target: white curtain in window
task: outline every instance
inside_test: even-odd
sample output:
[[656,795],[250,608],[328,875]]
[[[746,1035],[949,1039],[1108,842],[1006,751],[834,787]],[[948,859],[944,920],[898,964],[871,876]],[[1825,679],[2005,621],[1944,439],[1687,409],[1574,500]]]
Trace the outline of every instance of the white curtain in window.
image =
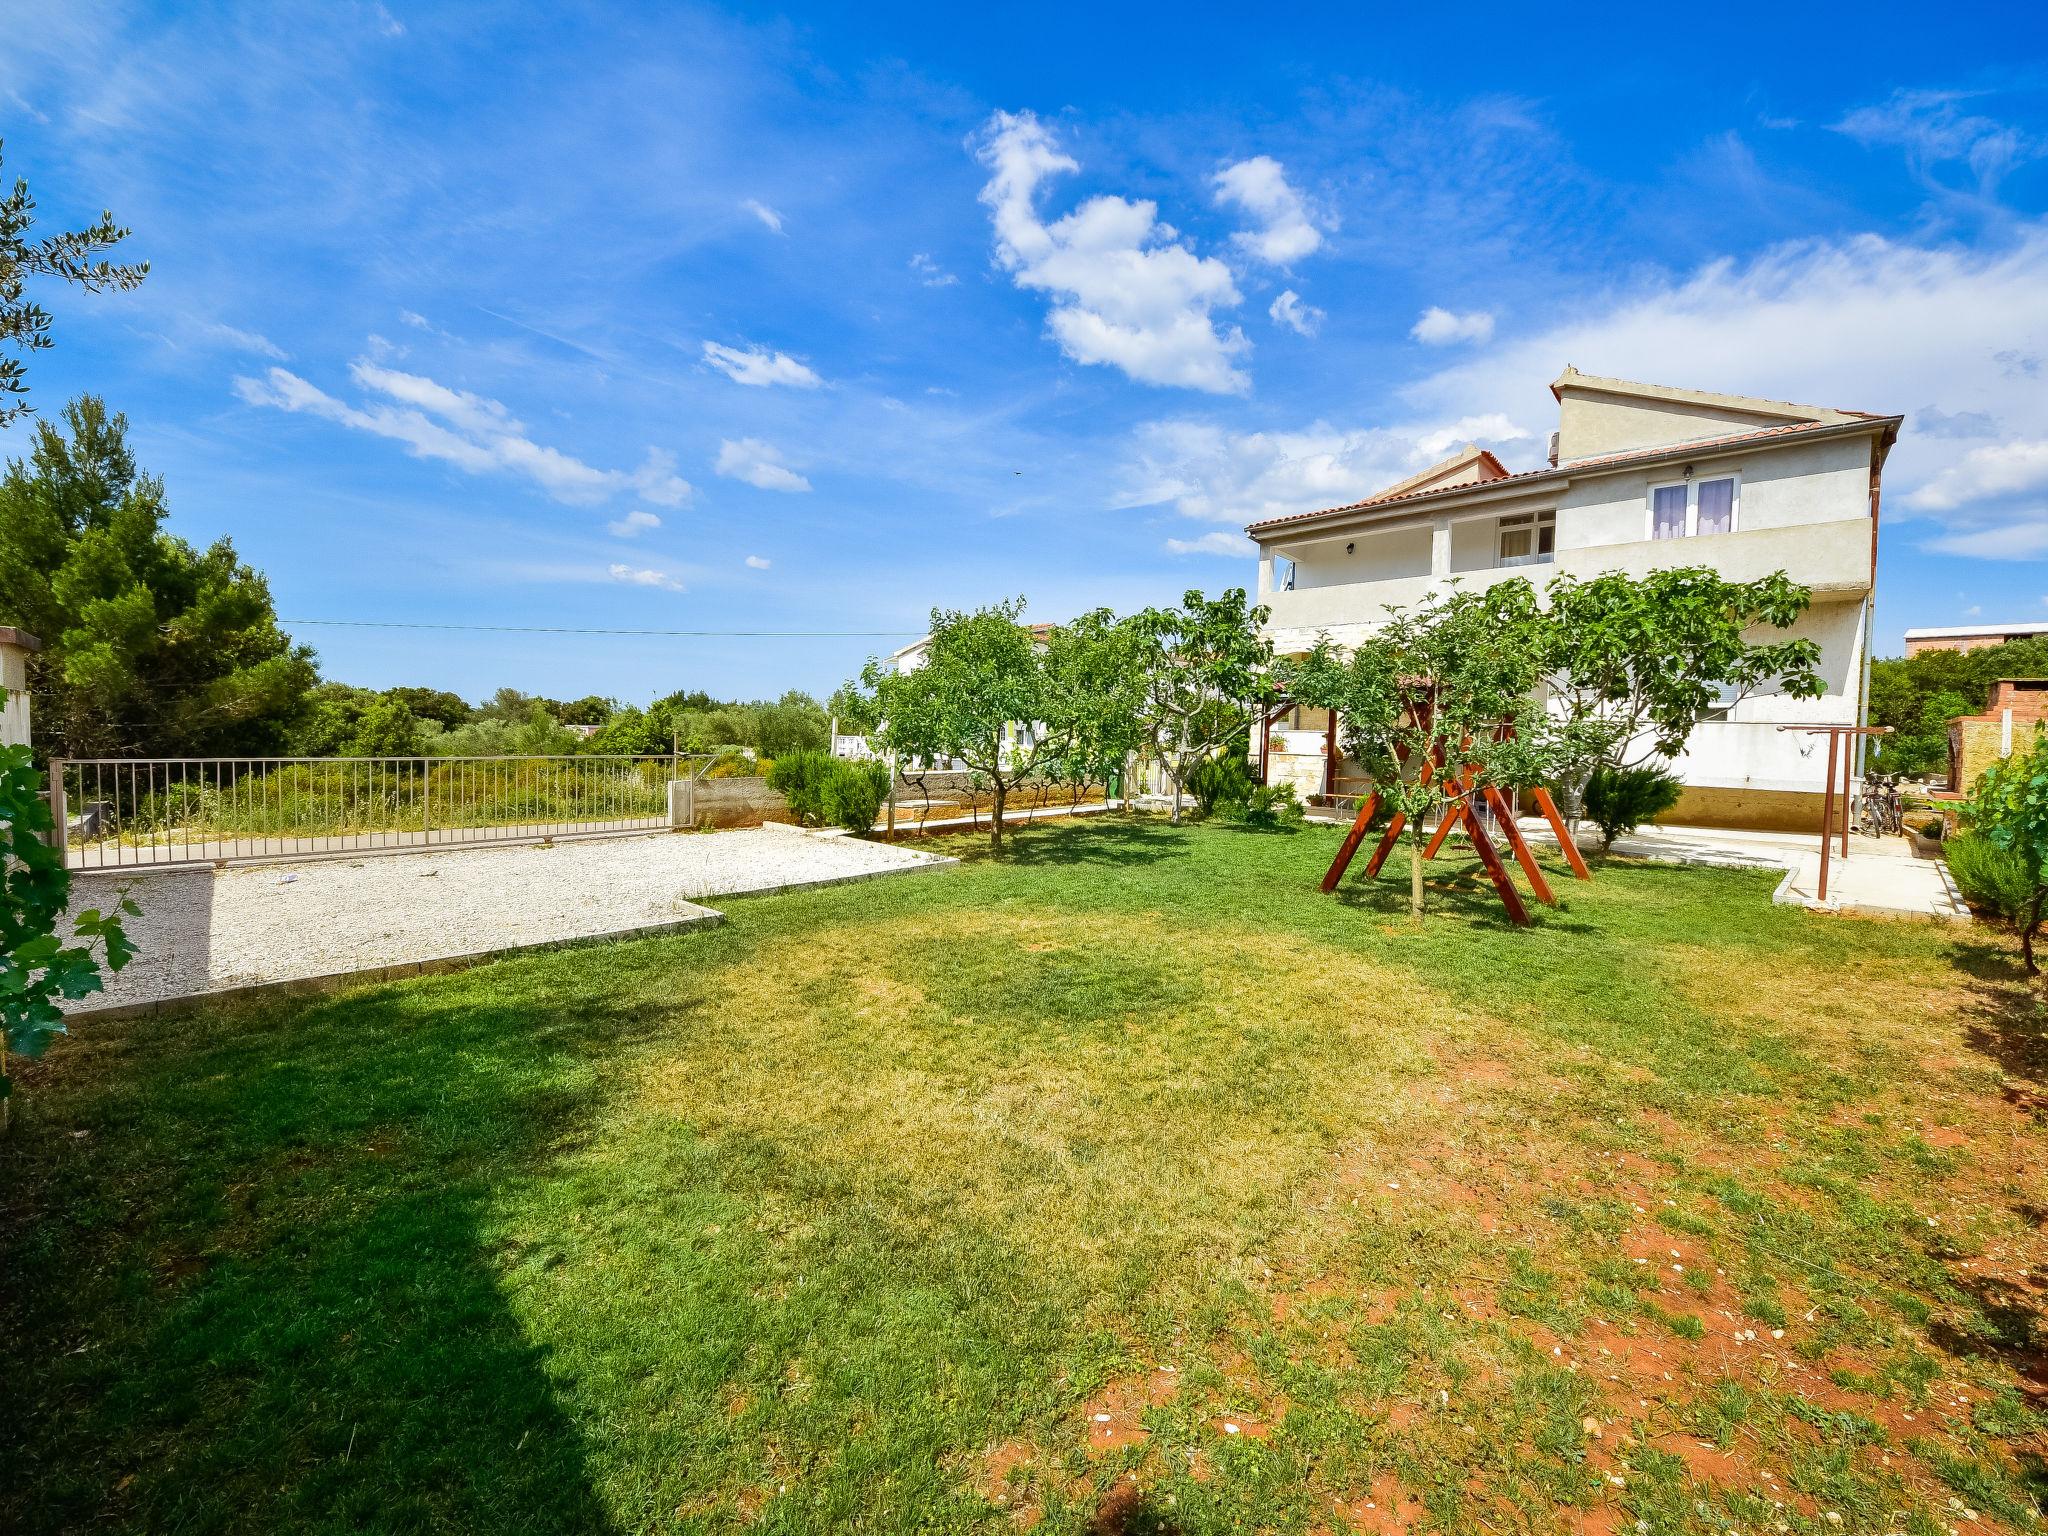
[[1698,487],[1697,533],[1702,535],[1732,532],[1735,483],[1732,477],[1701,482]]
[[1686,531],[1686,489],[1683,485],[1660,487],[1653,491],[1653,539],[1663,539],[1683,537]]

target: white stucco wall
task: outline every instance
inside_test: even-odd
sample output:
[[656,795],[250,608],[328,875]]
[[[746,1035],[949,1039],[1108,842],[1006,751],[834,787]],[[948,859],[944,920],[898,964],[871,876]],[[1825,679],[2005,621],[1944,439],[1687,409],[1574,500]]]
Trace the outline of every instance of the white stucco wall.
[[1827,690],[1822,697],[1805,701],[1774,692],[1753,694],[1736,702],[1726,722],[1704,722],[1697,727],[1682,754],[1668,766],[1683,782],[1696,787],[1818,793],[1825,787],[1826,739],[1778,729],[1785,724],[1857,724],[1868,605],[1860,601],[1816,603],[1790,631],[1756,630],[1749,637],[1758,642],[1810,637],[1822,648],[1820,671]]
[[[1650,539],[1650,488],[1685,480],[1685,462],[1543,482],[1474,514],[1439,505],[1422,507],[1367,545],[1362,534],[1333,534],[1281,550],[1297,559],[1296,591],[1271,593],[1269,631],[1278,654],[1300,654],[1323,633],[1340,646],[1356,645],[1384,620],[1387,608],[1416,605],[1454,576],[1468,590],[1523,575],[1541,588],[1558,574],[1586,579],[1613,569],[1634,575],[1686,565],[1705,565],[1731,580],[1755,580],[1781,569],[1813,589],[1816,602],[1792,632],[1819,643],[1827,694],[1809,702],[1769,693],[1741,700],[1728,721],[1703,723],[1673,768],[1687,784],[1706,788],[1817,792],[1824,776],[1825,742],[1776,729],[1791,722],[1856,724],[1860,706],[1872,549],[1869,504],[1871,438],[1862,436],[1703,455],[1691,467],[1694,482],[1734,473],[1738,480],[1733,533],[1660,540]],[[1501,569],[1493,565],[1499,515],[1549,508],[1556,512],[1556,557],[1552,563]],[[1388,579],[1369,580],[1363,556],[1399,547],[1408,558]],[[1434,556],[1426,573],[1414,570],[1414,551],[1428,546]],[[1340,557],[1347,540],[1357,545],[1353,556]]]
[[0,745],[26,745],[30,739],[30,702],[28,692],[27,661],[28,651],[12,644],[0,643],[0,688],[5,690],[4,704],[0,704]]

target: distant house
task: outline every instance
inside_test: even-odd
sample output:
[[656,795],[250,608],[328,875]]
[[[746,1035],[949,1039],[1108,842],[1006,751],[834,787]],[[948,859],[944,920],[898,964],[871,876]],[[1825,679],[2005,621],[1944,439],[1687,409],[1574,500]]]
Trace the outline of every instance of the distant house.
[[1956,717],[1949,724],[1949,791],[1960,794],[1967,793],[1980,775],[1997,761],[2030,747],[2035,732],[2048,725],[2048,679],[2000,679],[1995,683],[1987,708],[1978,715]]
[[2048,623],[2016,623],[1907,629],[1904,633],[1905,654],[1910,657],[1929,651],[1947,651],[1964,652],[1993,647],[2013,641],[2048,634]]
[[[1781,569],[1813,590],[1813,604],[1793,632],[1818,642],[1826,694],[1812,701],[1766,692],[1730,701],[1700,726],[1672,767],[1687,787],[1670,820],[1702,824],[1805,829],[1818,820],[1827,753],[1813,738],[1779,731],[1781,723],[1861,724],[1875,567],[1880,475],[1902,418],[1589,376],[1568,368],[1551,386],[1560,414],[1547,466],[1514,474],[1491,453],[1473,445],[1357,503],[1253,523],[1246,531],[1258,547],[1258,591],[1277,655],[1303,655],[1323,633],[1341,646],[1369,635],[1392,607],[1409,607],[1455,580],[1468,590],[1520,575],[1543,587],[1549,577],[1705,565],[1734,581],[1761,578]],[[1292,782],[1304,796],[1349,793],[1364,782],[1340,757],[1339,734],[1325,712],[1299,707],[1274,722],[1264,762],[1271,778]]]
[[[832,756],[857,760],[878,756],[873,744],[865,735],[841,734],[836,717],[832,722],[829,749]],[[926,662],[932,637],[928,634],[883,658],[899,675],[914,672]],[[1031,722],[1011,722],[1007,725],[1003,754],[1006,760],[1013,751],[1029,751],[1045,727]],[[922,762],[900,765],[903,772],[943,771],[965,772],[968,766],[957,758],[928,764]],[[1043,649],[1054,626],[1048,622],[1029,625],[1035,646]]]
[[16,627],[0,625],[0,746],[29,744],[31,738],[28,658],[43,647],[38,637]]

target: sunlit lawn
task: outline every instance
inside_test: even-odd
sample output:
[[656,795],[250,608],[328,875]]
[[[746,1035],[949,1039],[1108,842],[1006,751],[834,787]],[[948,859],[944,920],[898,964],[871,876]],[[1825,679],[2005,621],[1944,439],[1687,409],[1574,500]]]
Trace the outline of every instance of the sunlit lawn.
[[718,931],[544,955],[445,978],[84,1030],[24,1076],[17,1128],[0,1155],[0,1530],[216,1531],[1397,1530],[1900,1531],[2032,1530],[2044,1473],[2048,1025],[1997,935],[1819,918],[1769,903],[1772,876],[1608,864],[1527,932],[1507,927],[1468,864],[1438,864],[1426,923],[1407,922],[1405,864],[1331,899],[1314,888],[1337,836],[1142,823],[1033,828],[1008,859],[925,876],[732,902]]

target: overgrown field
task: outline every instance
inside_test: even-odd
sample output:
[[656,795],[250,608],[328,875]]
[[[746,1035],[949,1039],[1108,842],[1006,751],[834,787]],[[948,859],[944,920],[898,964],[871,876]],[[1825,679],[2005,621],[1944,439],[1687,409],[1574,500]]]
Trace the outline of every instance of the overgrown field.
[[1407,922],[1405,866],[1329,899],[1314,890],[1337,836],[1322,827],[1269,834],[1144,822],[1032,827],[1000,863],[965,836],[957,871],[730,903],[717,931],[550,955],[353,994],[88,1028],[23,1075],[15,1132],[0,1151],[0,1527],[12,1531],[1384,1531],[2033,1532],[2047,1494],[2048,1021],[1999,938],[1981,933],[1821,918],[1768,903],[1771,875],[1609,864],[1528,932],[1507,928],[1472,865],[1438,864],[1426,923]]

